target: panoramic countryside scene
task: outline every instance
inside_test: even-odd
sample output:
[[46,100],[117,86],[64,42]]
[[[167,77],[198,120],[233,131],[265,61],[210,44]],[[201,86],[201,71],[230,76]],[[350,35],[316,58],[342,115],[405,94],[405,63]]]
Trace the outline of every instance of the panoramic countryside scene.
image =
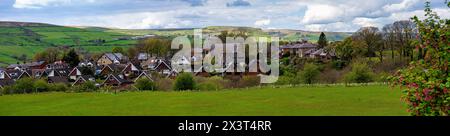
[[0,116],[448,116],[450,112],[450,77],[449,73],[450,49],[450,0],[367,0],[363,2],[354,0],[201,0],[0,0]]

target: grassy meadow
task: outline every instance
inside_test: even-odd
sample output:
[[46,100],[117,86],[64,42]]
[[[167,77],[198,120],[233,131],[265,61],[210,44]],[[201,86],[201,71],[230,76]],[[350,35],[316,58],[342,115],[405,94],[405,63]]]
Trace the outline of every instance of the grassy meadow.
[[116,116],[139,115],[164,116],[168,115],[177,116],[199,116],[203,115],[210,116],[248,116],[261,115],[274,116],[278,115],[285,116],[408,116],[406,109],[400,100],[401,93],[399,89],[395,89],[385,86],[373,85],[375,86],[353,87],[306,87],[284,88],[274,88],[268,87],[234,90],[195,92],[126,92],[114,94],[112,93],[50,93],[0,96],[0,115],[13,116],[17,115],[22,116],[32,115],[45,116],[49,115],[64,116],[82,116],[99,115]]

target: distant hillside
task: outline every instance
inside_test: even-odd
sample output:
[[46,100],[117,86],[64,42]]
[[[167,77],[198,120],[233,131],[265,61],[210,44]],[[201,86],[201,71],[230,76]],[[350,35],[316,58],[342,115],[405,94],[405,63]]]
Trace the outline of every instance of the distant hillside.
[[45,26],[55,26],[53,25],[41,23],[37,23],[25,22],[12,22],[4,21],[0,21],[0,27],[30,27]]
[[[111,51],[112,47],[121,46],[126,48],[137,43],[136,37],[147,35],[153,35],[165,37],[170,37],[192,35],[194,28],[174,29],[120,29],[100,27],[68,26],[62,26],[40,23],[14,22],[4,22],[0,21],[0,65],[9,64],[18,62],[18,58],[21,56],[26,56],[29,60],[33,57],[35,53],[44,50],[49,47],[66,46],[79,48],[91,52],[98,52]],[[224,31],[237,32],[242,31],[246,32],[251,36],[267,37],[272,36],[280,37],[281,40],[290,41],[297,41],[306,38],[313,42],[317,41],[320,34],[319,32],[310,32],[298,30],[279,29],[277,30],[264,30],[259,28],[228,26],[211,26],[203,28],[203,32],[206,34],[217,35]],[[350,36],[352,33],[327,32],[327,38],[331,41],[343,40],[346,37]]]

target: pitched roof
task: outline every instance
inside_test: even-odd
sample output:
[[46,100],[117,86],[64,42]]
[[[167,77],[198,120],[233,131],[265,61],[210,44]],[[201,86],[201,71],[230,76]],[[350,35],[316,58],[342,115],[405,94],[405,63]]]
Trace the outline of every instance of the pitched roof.
[[119,62],[125,59],[125,56],[123,54],[119,53],[105,53],[104,55],[109,59],[114,62]]
[[313,48],[317,48],[318,46],[319,45],[308,43],[294,43],[296,44],[291,44],[280,47],[282,49],[300,49]]
[[51,83],[67,83],[65,84],[69,83],[69,81],[67,77],[57,76],[53,77],[48,77],[48,81],[50,82],[51,80]]
[[131,81],[126,80],[122,78],[118,75],[114,74],[110,74],[105,80],[103,84],[104,84],[108,81],[110,81],[107,79],[114,78],[117,82],[118,80],[119,84],[127,83],[131,83]]
[[151,74],[150,74],[146,71],[143,72],[134,80],[135,82],[143,77],[145,77],[152,81],[154,81],[152,78]]

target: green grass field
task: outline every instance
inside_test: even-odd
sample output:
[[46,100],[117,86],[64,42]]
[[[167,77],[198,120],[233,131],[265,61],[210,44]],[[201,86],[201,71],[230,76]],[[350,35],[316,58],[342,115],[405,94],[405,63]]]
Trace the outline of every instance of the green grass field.
[[279,115],[298,116],[398,116],[405,116],[409,115],[406,110],[400,99],[401,92],[397,89],[392,89],[386,86],[366,86],[364,87],[305,87],[276,89],[272,88],[260,88],[237,90],[216,91],[202,92],[131,92],[114,94],[108,93],[53,93],[0,96],[0,115],[36,115],[43,116],[50,115],[65,116],[80,115],[84,116],[89,115],[116,115],[120,116],[133,115],[152,115],[161,116],[165,115],[184,116],[197,116],[201,115],[214,116],[230,116],[234,115],[241,116],[266,115],[271,116]]

